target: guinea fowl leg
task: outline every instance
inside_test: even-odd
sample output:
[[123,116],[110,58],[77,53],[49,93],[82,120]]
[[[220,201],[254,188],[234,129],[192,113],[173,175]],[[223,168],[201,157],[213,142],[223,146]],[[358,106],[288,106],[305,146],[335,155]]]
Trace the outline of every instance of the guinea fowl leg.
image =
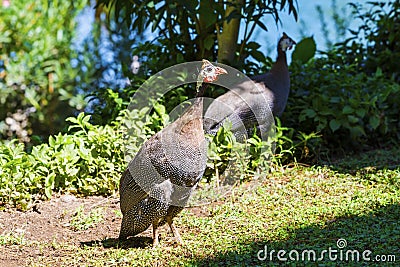
[[157,232],[158,224],[159,220],[158,219],[154,221],[153,222],[153,248],[157,246],[159,242],[158,237],[158,230]]
[[183,241],[178,230],[173,223],[172,218],[171,216],[167,216],[166,219],[167,222],[174,236],[178,242],[178,243],[182,245],[183,243]]

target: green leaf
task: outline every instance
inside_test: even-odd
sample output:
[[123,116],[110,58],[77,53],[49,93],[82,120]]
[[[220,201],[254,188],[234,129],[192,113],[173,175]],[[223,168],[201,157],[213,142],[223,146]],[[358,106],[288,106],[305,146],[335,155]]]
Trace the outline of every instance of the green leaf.
[[333,132],[334,132],[340,128],[341,126],[341,125],[340,121],[336,120],[337,119],[333,119],[329,122],[329,126],[332,131]]
[[156,114],[162,115],[166,113],[165,106],[161,104],[157,103],[154,106],[154,110],[158,113]]
[[55,140],[53,136],[50,136],[49,139],[49,143],[50,147],[54,147],[55,145]]
[[355,116],[351,115],[348,115],[347,117],[349,122],[354,124],[359,122],[359,118]]
[[265,55],[259,51],[257,50],[255,50],[251,52],[251,56],[256,60],[260,62],[265,62]]
[[303,111],[306,116],[310,118],[313,118],[318,114],[314,111],[316,110],[311,109],[307,109]]
[[295,47],[295,49],[292,55],[292,61],[298,61],[303,64],[304,64],[314,57],[316,52],[316,43],[313,37],[307,37],[309,38],[305,38],[298,43]]
[[381,68],[379,67],[377,67],[377,69],[375,73],[375,77],[379,77],[383,76],[383,73]]
[[371,116],[369,119],[369,123],[371,127],[375,130],[380,124],[380,120],[379,116],[378,116],[374,115],[376,116]]
[[350,106],[346,105],[342,110],[342,113],[348,115],[346,114],[350,114],[354,113],[354,109]]
[[206,50],[210,50],[213,46],[214,42],[215,41],[213,36],[211,35],[209,35],[205,38],[204,43],[204,47]]
[[176,57],[176,59],[177,63],[181,63],[184,62],[184,55],[183,57],[182,53],[178,53]]
[[362,108],[358,109],[356,111],[357,116],[361,117],[359,118],[364,118],[365,114],[366,114],[366,110]]
[[181,1],[177,1],[181,4],[191,13],[195,13],[197,5],[198,5],[198,1],[196,0],[179,0]]
[[74,117],[70,117],[66,118],[66,121],[70,122],[74,124],[78,124],[78,120]]
[[154,1],[151,1],[147,3],[147,6],[150,8],[154,8],[155,6]]
[[206,28],[216,23],[218,18],[218,14],[215,13],[214,10],[212,3],[207,1],[204,1],[204,3],[201,3],[200,7],[198,12],[202,21],[202,23],[204,23]]
[[52,190],[53,188],[56,175],[55,173],[52,173],[46,177],[45,182],[45,193],[46,197],[50,199],[52,195]]
[[335,97],[331,97],[329,102],[332,103],[340,103],[341,102],[341,98],[336,96]]
[[265,31],[268,31],[268,29],[265,24],[263,24],[259,19],[258,21],[257,19],[256,24],[260,27]]
[[358,125],[356,126],[355,126],[351,128],[350,127],[350,131],[352,138],[353,138],[361,136],[366,136],[366,134],[363,127],[362,127]]

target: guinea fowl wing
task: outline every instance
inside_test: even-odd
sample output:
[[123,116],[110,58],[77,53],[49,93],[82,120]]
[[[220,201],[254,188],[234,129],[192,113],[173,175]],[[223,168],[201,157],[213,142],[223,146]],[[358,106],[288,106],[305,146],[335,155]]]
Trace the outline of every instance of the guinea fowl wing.
[[251,81],[246,81],[236,86],[231,90],[217,98],[215,101],[213,101],[207,110],[204,121],[204,127],[207,133],[215,134],[225,121],[230,121],[232,124],[232,131],[238,140],[242,140],[244,134],[245,136],[252,127],[256,124],[260,125],[271,124],[273,119],[271,115],[271,109],[274,99],[274,95],[268,90],[264,90],[262,84]]

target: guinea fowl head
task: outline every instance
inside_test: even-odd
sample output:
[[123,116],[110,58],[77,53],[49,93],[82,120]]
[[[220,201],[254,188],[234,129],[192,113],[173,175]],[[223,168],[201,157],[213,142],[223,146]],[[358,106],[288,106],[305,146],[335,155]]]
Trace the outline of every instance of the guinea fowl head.
[[296,45],[296,42],[285,33],[283,33],[283,35],[280,39],[279,41],[278,48],[281,51],[286,52],[288,50],[292,49],[293,45]]
[[207,60],[203,59],[202,62],[203,62],[197,81],[197,93],[203,94],[204,87],[203,82],[207,83],[214,82],[218,80],[218,76],[222,74],[227,74],[227,71],[223,68],[215,66],[210,62]]

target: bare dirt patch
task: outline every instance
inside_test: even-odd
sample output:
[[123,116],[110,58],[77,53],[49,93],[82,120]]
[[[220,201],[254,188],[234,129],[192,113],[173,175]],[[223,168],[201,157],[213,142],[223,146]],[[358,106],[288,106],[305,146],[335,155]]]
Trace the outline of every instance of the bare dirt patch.
[[[100,250],[106,250],[110,247],[119,247],[117,238],[119,233],[121,218],[119,206],[119,200],[116,196],[107,198],[95,196],[83,198],[79,198],[69,195],[64,195],[39,203],[32,209],[25,212],[14,210],[0,211],[0,267],[7,267],[36,265],[43,266],[64,266],[66,259],[73,256],[78,248],[84,246],[93,246],[101,243]],[[84,216],[88,216],[92,210],[101,210],[101,220],[84,230],[77,230],[71,222],[76,218],[78,209],[83,211]],[[151,227],[130,242],[127,247],[150,247],[152,242],[152,232]],[[201,206],[188,209],[191,214],[198,217],[210,216],[207,206]],[[167,235],[168,227],[162,227],[161,232]]]
[[[79,246],[86,242],[88,243],[117,237],[122,217],[118,214],[119,210],[119,203],[117,198],[113,197],[108,198],[100,197],[96,197],[79,198],[69,195],[65,195],[50,200],[38,203],[32,210],[24,212],[13,210],[0,212],[0,235],[3,239],[3,242],[0,241],[0,266],[23,266],[27,264],[28,258],[32,262],[36,257],[49,255],[56,256],[61,252],[58,248],[50,252],[47,246],[52,244],[61,244],[73,246]],[[97,209],[101,215],[100,221],[83,230],[79,230],[71,224],[73,218],[78,216],[77,212],[80,208],[84,216],[89,216],[90,211]],[[46,246],[46,250],[41,248],[41,246]],[[83,221],[82,226],[86,225]]]
[[[122,218],[116,214],[119,209],[118,199],[114,198],[95,197],[81,198],[77,198],[73,196],[66,195],[39,203],[30,211],[24,212],[12,210],[6,211],[0,213],[0,232],[3,236],[11,233],[14,235],[23,235],[26,240],[32,241],[65,243],[78,244],[89,239],[99,239],[118,236],[118,229]],[[102,219],[95,227],[91,227],[83,231],[76,230],[70,223],[72,219],[76,214],[79,207],[83,207],[84,213],[88,213],[95,208],[101,208],[102,212]]]

